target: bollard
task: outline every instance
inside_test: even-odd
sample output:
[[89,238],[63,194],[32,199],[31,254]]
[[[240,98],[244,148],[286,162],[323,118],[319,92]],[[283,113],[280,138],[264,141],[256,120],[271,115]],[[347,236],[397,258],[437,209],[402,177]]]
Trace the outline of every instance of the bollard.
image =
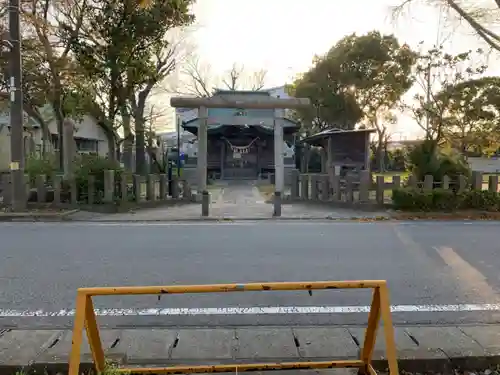
[[281,192],[275,191],[274,196],[273,204],[274,208],[273,216],[276,217],[281,217],[281,209],[282,201]]
[[210,196],[210,193],[206,190],[202,192],[202,216],[204,217],[208,217],[209,215]]

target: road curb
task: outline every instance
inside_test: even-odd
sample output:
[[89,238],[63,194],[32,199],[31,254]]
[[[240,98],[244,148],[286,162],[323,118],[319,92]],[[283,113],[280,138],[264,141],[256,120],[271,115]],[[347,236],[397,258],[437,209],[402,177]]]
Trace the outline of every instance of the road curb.
[[64,221],[71,220],[70,215],[74,214],[80,211],[79,209],[75,209],[62,212],[6,212],[0,214],[0,222],[22,222],[29,221]]
[[[429,373],[444,374],[448,373],[452,374],[455,370],[462,371],[479,372],[489,369],[496,369],[500,364],[500,355],[484,356],[456,357],[443,357],[441,353],[436,353],[440,358],[402,358],[398,359],[398,363],[400,372],[416,373]],[[126,356],[116,355],[108,357],[113,362],[120,366],[135,367],[173,366],[182,364],[187,365],[219,364],[250,363],[265,363],[288,362],[293,361],[290,358],[270,361],[257,359],[247,360],[223,360],[211,359],[191,361],[190,360],[176,361],[169,360],[160,362],[155,357],[149,360],[133,361],[128,361]],[[39,362],[22,366],[18,365],[0,364],[0,373],[3,375],[14,375],[18,374],[22,371],[23,375],[40,374],[40,373],[49,375],[62,374],[67,374],[68,368],[68,362],[54,362],[46,363]],[[388,365],[386,359],[373,359],[372,364],[377,371],[382,372],[388,372]],[[80,363],[80,373],[85,374],[93,374],[93,365],[87,357]],[[332,360],[332,358],[307,358],[300,361],[325,361]],[[354,359],[352,358],[335,358],[335,360],[340,359]],[[297,370],[297,375],[302,373]]]

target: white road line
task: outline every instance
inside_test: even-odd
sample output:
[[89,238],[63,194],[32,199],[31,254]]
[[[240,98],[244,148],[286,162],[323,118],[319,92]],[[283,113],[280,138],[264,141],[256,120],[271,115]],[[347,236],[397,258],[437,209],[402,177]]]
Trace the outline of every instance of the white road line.
[[[223,315],[267,315],[308,314],[335,314],[358,313],[369,313],[370,306],[311,306],[257,307],[253,307],[224,307],[202,308],[159,308],[139,309],[135,308],[127,309],[96,309],[95,312],[98,316],[190,316]],[[459,304],[453,305],[392,305],[390,310],[394,313],[404,313],[425,312],[429,313],[438,312],[467,312],[490,311],[500,311],[500,304]],[[75,309],[64,309],[57,311],[35,310],[20,310],[0,309],[0,318],[27,317],[72,317],[75,313]]]

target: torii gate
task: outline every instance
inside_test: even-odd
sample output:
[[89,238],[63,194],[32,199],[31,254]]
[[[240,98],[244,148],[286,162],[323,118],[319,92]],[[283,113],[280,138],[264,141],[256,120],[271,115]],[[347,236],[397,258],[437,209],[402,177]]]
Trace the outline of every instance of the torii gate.
[[310,106],[310,100],[306,98],[295,98],[283,99],[271,97],[255,99],[241,100],[221,98],[217,97],[201,98],[175,97],[170,100],[171,106],[175,108],[198,108],[199,127],[198,128],[198,149],[197,168],[198,190],[202,195],[202,216],[209,216],[209,205],[210,201],[207,189],[207,139],[208,117],[208,108],[262,109],[272,109],[275,111],[274,118],[274,142],[275,176],[274,211],[272,216],[281,217],[281,201],[284,188],[284,179],[283,128],[280,121],[276,121],[283,116],[283,109],[293,109],[302,108]]

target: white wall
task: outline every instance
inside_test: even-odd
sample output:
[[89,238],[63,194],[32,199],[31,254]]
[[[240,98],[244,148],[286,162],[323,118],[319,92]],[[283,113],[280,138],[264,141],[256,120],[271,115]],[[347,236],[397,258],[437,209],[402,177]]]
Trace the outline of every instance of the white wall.
[[486,173],[500,173],[500,158],[493,158],[473,157],[469,157],[467,160],[470,166],[473,171],[480,171]]
[[[80,138],[85,138],[98,141],[98,151],[99,155],[103,156],[107,155],[109,151],[109,147],[106,135],[103,129],[98,125],[96,120],[93,117],[85,115],[80,121],[76,121],[76,130],[73,136]],[[48,126],[49,130],[52,134],[58,134],[56,120],[49,122]]]

